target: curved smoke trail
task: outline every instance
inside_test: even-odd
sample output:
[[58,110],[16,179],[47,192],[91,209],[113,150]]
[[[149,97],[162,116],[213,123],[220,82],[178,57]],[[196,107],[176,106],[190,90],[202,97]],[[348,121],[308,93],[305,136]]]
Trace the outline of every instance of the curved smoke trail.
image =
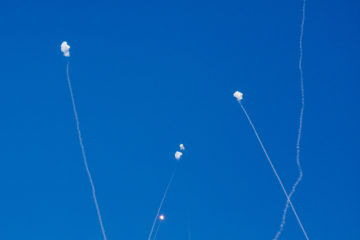
[[176,167],[168,183],[162,198],[158,209],[152,225],[152,227],[148,237],[148,240],[150,240],[153,233],[156,222],[159,216],[159,214],[161,210],[162,206],[167,195],[169,189],[175,176],[176,171]]
[[93,181],[88,165],[84,146],[80,129],[78,116],[75,101],[71,83],[69,75],[69,62],[67,62],[67,80],[70,92],[72,103],[74,115],[75,119],[79,142],[81,149],[82,154],[84,163],[86,170],[90,183],[92,190],[92,194],[97,213],[99,222],[104,240],[107,240],[103,224],[100,210],[98,204],[95,191],[95,187]]
[[303,232],[306,239],[309,240],[309,239],[306,232],[296,211],[291,201],[289,196],[286,191],[281,179],[280,178],[268,154],[261,140],[253,123],[241,101],[239,101],[239,103],[250,124],[253,130],[262,149],[274,173],[286,197],[287,201],[290,205],[297,220]]
[[[306,0],[303,1],[302,14],[302,19],[300,32],[299,49],[299,64],[298,66],[300,74],[301,97],[301,107],[299,119],[299,126],[296,147],[297,152],[296,155],[296,161],[298,168],[299,174],[298,178],[292,187],[292,189],[289,195],[289,199],[290,199],[295,192],[297,186],[301,181],[303,177],[303,173],[300,161],[300,146],[302,133],[303,121],[304,107],[305,103],[304,90],[303,69],[302,70],[303,50],[303,38],[305,18]],[[286,217],[289,205],[290,200],[287,200],[286,205],[283,211],[282,222],[281,221],[280,227],[273,240],[277,240],[282,232],[286,222]]]

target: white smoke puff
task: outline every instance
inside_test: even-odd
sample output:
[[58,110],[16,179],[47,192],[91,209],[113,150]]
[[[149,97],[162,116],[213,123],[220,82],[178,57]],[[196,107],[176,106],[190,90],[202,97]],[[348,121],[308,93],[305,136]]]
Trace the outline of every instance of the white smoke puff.
[[180,149],[180,150],[184,151],[185,149],[184,145],[182,144],[179,145]]
[[61,53],[62,51],[65,57],[70,57],[70,53],[69,51],[70,47],[66,41],[63,41],[61,45]]
[[243,93],[242,93],[238,91],[237,91],[232,95],[239,101],[241,101],[243,98]]
[[180,159],[183,154],[182,152],[176,151],[175,156],[176,159],[179,160],[180,160]]

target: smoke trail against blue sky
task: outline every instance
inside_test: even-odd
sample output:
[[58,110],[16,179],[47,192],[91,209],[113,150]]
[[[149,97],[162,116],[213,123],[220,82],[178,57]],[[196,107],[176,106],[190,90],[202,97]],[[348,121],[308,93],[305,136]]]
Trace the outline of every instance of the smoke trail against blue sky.
[[[95,205],[98,218],[101,230],[104,240],[108,240],[107,239],[100,210],[96,195],[95,187],[94,184],[93,179],[90,172],[87,159],[84,145],[81,133],[80,128],[79,120],[74,96],[71,82],[69,74],[69,62],[67,62],[66,68],[67,80],[70,93],[71,97],[73,110],[75,119],[79,142],[81,149],[83,159],[85,168],[88,176],[91,187],[93,200]],[[69,52],[65,50],[64,56],[68,56]]]
[[[64,57],[58,46],[65,39],[71,46],[70,73],[85,147],[108,240],[146,239],[173,167],[174,150],[183,142],[186,148],[186,161],[179,162],[179,169],[161,211],[167,215],[166,223],[161,225],[157,239],[183,240],[188,238],[187,225],[189,208],[191,217],[191,238],[212,240],[225,239],[271,239],[279,228],[286,199],[257,142],[253,132],[239,106],[233,102],[233,90],[238,89],[244,92],[245,106],[249,112],[281,178],[288,193],[298,176],[295,156],[301,104],[299,92],[299,42],[302,1],[233,1],[194,0],[174,1],[81,1],[10,1],[4,0],[0,9],[2,56],[0,60],[1,72],[0,105],[2,116],[0,120],[0,186],[2,190],[0,226],[1,239],[57,240],[102,239],[88,178],[82,159],[65,77]],[[306,102],[301,141],[301,164],[305,175],[291,199],[310,239],[345,240],[360,240],[359,217],[360,188],[359,161],[357,156],[360,115],[359,104],[360,2],[354,0],[330,1],[307,1],[303,43],[304,56],[303,63]],[[303,233],[289,207],[284,230],[279,239],[302,239]]]
[[[303,40],[304,30],[305,16],[306,4],[306,0],[304,0],[302,8],[302,17],[300,29],[299,50],[299,62],[298,64],[300,76],[300,80],[301,102],[301,106],[299,120],[299,126],[297,139],[296,146],[296,163],[299,171],[299,175],[297,179],[291,189],[289,196],[290,199],[295,192],[298,185],[301,181],[303,177],[303,171],[301,166],[300,157],[301,145],[300,147],[301,141],[302,132],[303,124],[303,117],[305,104],[304,85],[302,62],[303,60]],[[286,218],[287,212],[289,205],[289,200],[287,200],[285,207],[283,211],[282,221],[281,222],[280,227],[273,240],[277,240],[282,232],[284,228],[286,222]]]
[[308,236],[298,215],[287,192],[279,175],[269,156],[255,127],[251,119],[241,101],[239,101],[239,103],[254,132],[259,143],[271,167],[286,197],[287,201],[290,205],[298,223],[306,239],[309,240]]

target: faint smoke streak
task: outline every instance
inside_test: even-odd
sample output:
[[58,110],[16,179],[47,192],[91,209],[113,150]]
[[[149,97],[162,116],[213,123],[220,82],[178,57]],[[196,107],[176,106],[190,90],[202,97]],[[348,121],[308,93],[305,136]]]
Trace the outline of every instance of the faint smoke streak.
[[75,119],[79,142],[81,149],[83,159],[86,170],[90,183],[92,190],[92,194],[97,213],[98,217],[98,219],[101,229],[104,240],[107,240],[103,224],[100,210],[98,204],[96,196],[95,188],[91,174],[88,165],[84,146],[80,129],[78,116],[74,97],[71,83],[69,75],[69,61],[67,64],[67,80],[70,92]]
[[155,232],[153,240],[156,240],[158,233],[161,223],[161,221],[159,221],[158,225]]
[[261,140],[253,123],[246,110],[241,101],[239,101],[239,103],[250,124],[253,130],[262,149],[274,173],[286,197],[286,198],[290,205],[299,224],[303,232],[306,239],[309,240],[309,239],[305,230],[291,201],[288,194],[287,193],[282,182],[266,150]]
[[302,12],[302,19],[300,32],[299,49],[299,66],[298,64],[300,75],[301,97],[301,106],[299,120],[299,126],[296,147],[296,161],[298,168],[299,175],[296,181],[292,187],[292,189],[289,195],[289,199],[287,200],[286,205],[283,211],[282,221],[281,223],[278,231],[273,239],[273,240],[277,240],[282,232],[284,228],[286,222],[286,218],[287,212],[289,206],[289,202],[293,194],[295,193],[297,185],[300,183],[303,177],[303,173],[300,161],[300,146],[302,133],[303,121],[304,107],[305,103],[304,90],[303,69],[302,70],[303,50],[303,38],[305,18],[306,0],[303,1]]
[[154,230],[155,225],[158,219],[159,215],[160,212],[165,199],[167,195],[169,189],[175,176],[176,171],[176,167],[168,183],[162,198],[158,209],[152,225],[151,230],[148,237],[148,240],[150,240]]

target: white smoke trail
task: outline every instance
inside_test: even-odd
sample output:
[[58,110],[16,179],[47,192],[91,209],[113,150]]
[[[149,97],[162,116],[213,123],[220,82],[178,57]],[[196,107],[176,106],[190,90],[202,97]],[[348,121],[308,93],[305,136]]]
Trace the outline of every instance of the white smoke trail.
[[309,239],[306,232],[296,211],[285,189],[281,179],[280,178],[269,156],[260,138],[254,125],[241,101],[239,101],[239,103],[250,124],[264,153],[275,175],[286,197],[286,198],[290,205],[299,224],[303,232],[306,239],[309,240]]
[[[305,18],[306,0],[303,1],[302,12],[302,19],[300,32],[299,47],[299,66],[298,64],[300,75],[301,97],[301,107],[299,119],[299,126],[296,147],[297,152],[296,155],[296,161],[298,168],[299,174],[298,178],[292,187],[292,189],[289,195],[289,199],[291,199],[292,195],[295,193],[297,185],[300,183],[303,177],[303,173],[300,161],[300,146],[302,133],[303,121],[304,107],[305,103],[304,90],[303,69],[302,70],[303,48],[303,40],[304,28]],[[289,200],[287,200],[286,205],[283,211],[282,221],[281,223],[278,231],[273,239],[273,240],[277,240],[282,232],[284,228],[286,222],[286,218],[287,212],[289,205]]]
[[95,191],[95,187],[93,181],[88,165],[84,146],[80,129],[78,116],[75,101],[71,83],[69,75],[69,62],[67,62],[67,80],[70,92],[72,102],[73,110],[76,122],[76,125],[78,136],[79,141],[82,153],[84,163],[86,170],[90,183],[92,190],[92,194],[97,213],[98,217],[98,219],[101,229],[104,240],[107,240],[103,224],[100,210],[98,204]]
[[168,183],[162,198],[158,209],[152,225],[151,230],[148,237],[148,240],[150,240],[157,220],[158,220],[159,214],[161,210],[162,206],[167,195],[169,189],[175,176],[176,171],[176,167]]
[[155,234],[153,240],[156,240],[160,226],[162,222],[160,220],[157,227],[157,228],[155,232]]

